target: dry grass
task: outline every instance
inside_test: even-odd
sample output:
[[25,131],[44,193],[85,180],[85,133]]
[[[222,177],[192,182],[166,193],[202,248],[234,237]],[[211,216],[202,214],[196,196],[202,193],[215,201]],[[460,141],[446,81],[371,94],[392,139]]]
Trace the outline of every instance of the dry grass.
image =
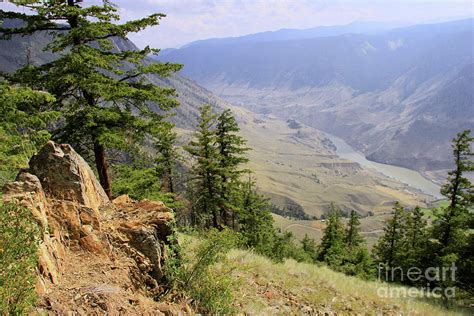
[[[275,263],[268,259],[248,251],[234,250],[228,255],[239,290],[235,295],[235,304],[241,312],[252,314],[321,314],[325,313],[343,315],[355,314],[366,315],[468,315],[470,311],[454,310],[446,310],[439,305],[439,301],[425,301],[421,299],[393,298],[384,298],[379,296],[377,290],[385,284],[375,281],[365,281],[339,273],[333,271],[325,267],[288,260],[282,264]],[[399,286],[391,286],[397,289],[406,289]],[[223,267],[216,267],[216,269],[223,269]],[[229,267],[224,267],[227,272]]]

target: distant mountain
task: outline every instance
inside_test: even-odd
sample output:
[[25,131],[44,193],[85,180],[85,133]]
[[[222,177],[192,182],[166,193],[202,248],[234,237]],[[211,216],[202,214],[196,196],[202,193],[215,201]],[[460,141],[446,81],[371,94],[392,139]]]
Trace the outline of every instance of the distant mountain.
[[335,36],[314,36],[310,38],[293,38],[284,36],[285,32],[265,33],[238,39],[224,39],[198,42],[168,53],[163,60],[185,63],[182,73],[232,102],[262,113],[272,113],[286,119],[292,118],[341,137],[376,161],[400,165],[421,170],[433,170],[451,167],[449,140],[460,130],[466,128],[474,129],[474,112],[472,66],[474,62],[474,18],[443,23],[419,25],[394,29],[375,34],[337,34],[345,28],[334,28]]
[[399,27],[408,25],[408,23],[396,22],[389,23],[381,22],[357,22],[357,21],[346,25],[326,26],[322,26],[306,29],[282,29],[275,31],[270,31],[236,37],[226,38],[215,38],[211,39],[194,41],[182,47],[183,48],[199,45],[232,44],[268,41],[279,41],[303,39],[307,39],[320,37],[335,36],[345,34],[375,34]]

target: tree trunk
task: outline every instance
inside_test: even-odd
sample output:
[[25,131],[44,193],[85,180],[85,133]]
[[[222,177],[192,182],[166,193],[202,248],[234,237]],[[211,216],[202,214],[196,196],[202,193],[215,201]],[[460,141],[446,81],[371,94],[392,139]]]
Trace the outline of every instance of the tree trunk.
[[101,184],[105,192],[110,199],[112,198],[111,181],[108,169],[108,165],[107,154],[105,150],[105,147],[96,140],[94,142],[94,151],[96,167],[98,172],[100,184]]

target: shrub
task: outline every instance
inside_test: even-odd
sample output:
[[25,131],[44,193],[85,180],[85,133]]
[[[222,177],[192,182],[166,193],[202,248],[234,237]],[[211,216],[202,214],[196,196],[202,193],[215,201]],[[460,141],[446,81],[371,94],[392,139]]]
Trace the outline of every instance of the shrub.
[[236,233],[230,230],[226,229],[222,231],[212,229],[206,232],[205,238],[197,247],[192,257],[190,254],[176,254],[177,251],[181,251],[178,246],[171,249],[173,260],[167,260],[165,267],[165,275],[177,292],[184,292],[186,296],[193,298],[197,303],[199,309],[204,313],[217,314],[228,314],[236,311],[232,305],[235,285],[229,274],[212,268],[221,263],[220,268],[226,268],[225,262],[228,251],[237,245],[237,237]]
[[22,314],[27,312],[34,304],[36,300],[35,281],[35,271],[37,263],[37,253],[40,231],[38,226],[30,211],[25,208],[12,203],[0,204],[0,314]]

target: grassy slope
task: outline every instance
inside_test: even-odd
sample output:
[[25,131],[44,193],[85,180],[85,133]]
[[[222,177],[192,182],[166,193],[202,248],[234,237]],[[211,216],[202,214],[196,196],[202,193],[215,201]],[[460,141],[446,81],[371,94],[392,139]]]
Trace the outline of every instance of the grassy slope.
[[[374,281],[365,281],[336,272],[324,267],[288,260],[284,263],[278,264],[266,258],[244,250],[232,250],[227,257],[227,261],[212,267],[218,273],[230,273],[235,281],[234,294],[234,304],[238,311],[247,314],[322,314],[326,312],[330,315],[335,313],[345,315],[351,314],[378,315],[468,315],[468,312],[457,310],[446,311],[435,301],[428,302],[420,299],[382,298],[377,295],[377,289],[384,284]],[[190,254],[198,241],[193,238],[181,235],[190,243],[185,247],[186,253]]]

